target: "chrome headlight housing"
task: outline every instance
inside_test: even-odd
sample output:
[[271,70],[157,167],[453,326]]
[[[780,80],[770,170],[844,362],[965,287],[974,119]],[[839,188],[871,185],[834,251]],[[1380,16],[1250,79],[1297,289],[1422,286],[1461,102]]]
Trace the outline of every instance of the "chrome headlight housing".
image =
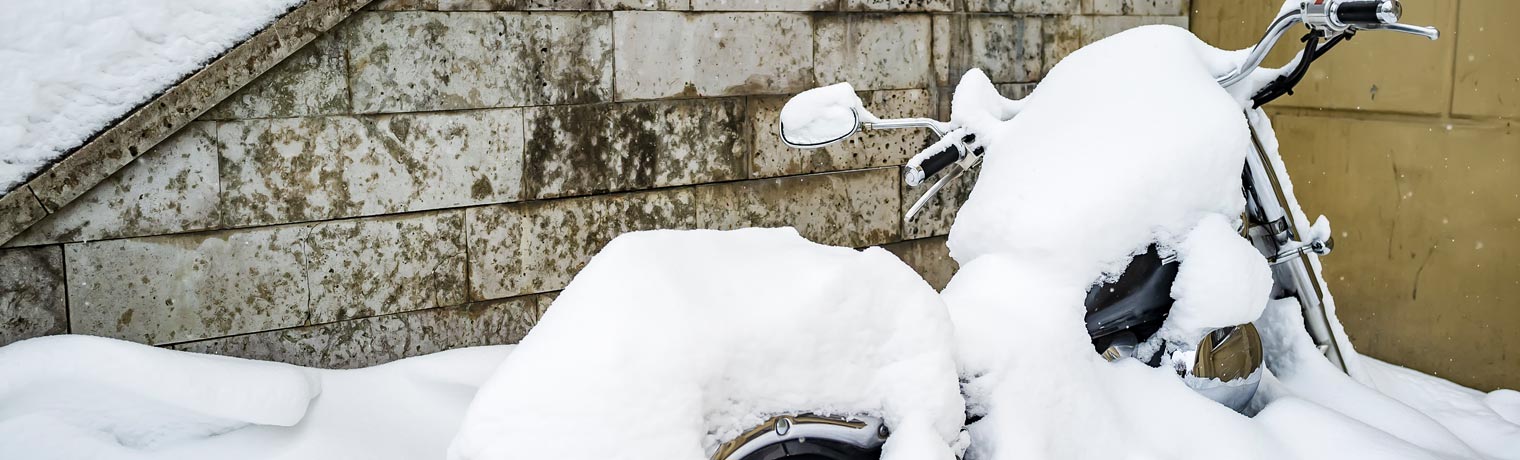
[[1207,334],[1200,340],[1190,374],[1194,376],[1207,379],[1217,379],[1226,382],[1247,377],[1256,372],[1262,365],[1264,358],[1261,339],[1258,330],[1251,324],[1217,329]]
[[1185,370],[1184,381],[1198,392],[1237,411],[1243,410],[1255,394],[1261,378],[1264,358],[1263,347],[1259,333],[1252,323],[1217,329],[1206,334],[1199,341],[1190,367]]

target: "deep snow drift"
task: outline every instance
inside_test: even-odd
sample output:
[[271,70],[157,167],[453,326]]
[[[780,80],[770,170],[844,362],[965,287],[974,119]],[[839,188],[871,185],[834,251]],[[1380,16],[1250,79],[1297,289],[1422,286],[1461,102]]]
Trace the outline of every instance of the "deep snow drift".
[[146,0],[124,1],[75,0],[8,0],[0,17],[0,118],[0,193],[6,192],[63,153],[80,145],[90,136],[257,31],[303,0]]
[[17,460],[148,459],[298,459],[325,460],[345,458],[410,460],[442,457],[476,388],[511,350],[511,346],[481,347],[448,351],[358,370],[325,370],[168,350],[117,340],[83,336],[56,336],[28,340],[0,348],[0,457]]
[[629,233],[612,240],[569,284],[540,321],[477,396],[449,453],[455,459],[549,458],[568,459],[705,459],[719,444],[777,414],[803,412],[879,416],[893,429],[882,458],[904,460],[951,459],[965,413],[951,360],[950,323],[936,293],[909,267],[880,247],[863,251],[818,245],[787,229],[669,231]]

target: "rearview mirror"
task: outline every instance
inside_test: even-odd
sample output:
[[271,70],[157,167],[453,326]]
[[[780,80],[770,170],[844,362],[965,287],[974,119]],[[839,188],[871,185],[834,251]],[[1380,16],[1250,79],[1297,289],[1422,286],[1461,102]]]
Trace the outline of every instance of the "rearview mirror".
[[865,110],[862,103],[849,83],[839,83],[833,85],[807,90],[791,98],[785,105],[780,114],[782,140],[791,147],[808,149],[822,147],[841,141],[857,132],[863,122],[873,121],[875,117]]

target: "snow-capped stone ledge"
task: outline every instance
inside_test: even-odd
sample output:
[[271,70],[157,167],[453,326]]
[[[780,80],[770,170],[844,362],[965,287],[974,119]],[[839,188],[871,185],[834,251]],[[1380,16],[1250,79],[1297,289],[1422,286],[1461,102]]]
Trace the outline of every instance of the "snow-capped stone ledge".
[[369,0],[309,0],[266,28],[128,115],[30,180],[0,197],[0,243],[9,240],[50,213],[60,209],[174,133],[254,79],[366,4]]

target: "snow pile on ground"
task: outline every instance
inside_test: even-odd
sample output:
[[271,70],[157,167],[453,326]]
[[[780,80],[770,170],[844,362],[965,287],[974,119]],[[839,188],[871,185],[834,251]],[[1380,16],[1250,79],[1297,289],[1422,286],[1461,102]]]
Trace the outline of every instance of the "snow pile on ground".
[[[961,268],[942,295],[955,325],[957,359],[971,413],[985,417],[968,428],[973,439],[967,459],[1069,458],[1513,458],[1520,450],[1513,426],[1477,397],[1421,399],[1439,408],[1402,402],[1339,372],[1311,344],[1295,301],[1264,302],[1271,283],[1264,259],[1236,232],[1242,207],[1240,172],[1250,144],[1241,98],[1213,83],[1241,54],[1215,50],[1178,27],[1156,26],[1131,29],[1078,51],[1061,62],[1022,104],[1021,114],[1006,123],[984,117],[988,98],[958,89],[952,105],[959,122],[989,145],[977,185],[959,212],[948,243]],[[1209,328],[1256,321],[1267,347],[1267,372],[1246,418],[1190,389],[1169,365],[1152,369],[1133,359],[1110,363],[1094,353],[1083,323],[1085,291],[1096,281],[1119,275],[1130,258],[1154,243],[1183,262],[1172,293],[1177,302],[1160,336],[1183,341]],[[977,71],[962,78],[962,87],[990,86]],[[1411,386],[1424,391],[1438,385],[1422,382]],[[1342,349],[1356,362],[1349,343]]]
[[251,424],[291,426],[301,419],[319,389],[314,378],[297,367],[205,355],[191,355],[108,339],[84,337],[39,337],[0,349],[0,402],[0,445],[18,447],[13,452],[45,451],[45,446],[64,445],[104,450],[117,444],[125,448],[150,450],[178,442],[227,432]]
[[63,153],[81,145],[86,139],[260,29],[303,0],[140,0],[128,2],[87,0],[9,0],[0,19],[0,93],[0,192],[8,191]]
[[83,336],[56,336],[28,340],[0,348],[0,451],[6,459],[312,459],[352,458],[405,460],[441,457],[477,387],[510,350],[510,346],[455,350],[359,370],[325,370],[168,350],[117,340]]
[[880,416],[892,430],[882,458],[899,460],[952,459],[960,434],[964,408],[951,359],[950,323],[936,293],[910,268],[880,247],[862,251],[814,244],[785,228],[728,231],[659,231],[626,234],[615,239],[576,276],[537,325],[478,394],[449,453],[455,459],[549,458],[570,459],[705,459],[721,443],[777,414],[803,412]]
[[1497,390],[1486,394],[1448,381],[1364,356],[1362,363],[1374,386],[1382,393],[1432,418],[1474,449],[1491,459],[1520,459],[1520,392],[1512,390]]

